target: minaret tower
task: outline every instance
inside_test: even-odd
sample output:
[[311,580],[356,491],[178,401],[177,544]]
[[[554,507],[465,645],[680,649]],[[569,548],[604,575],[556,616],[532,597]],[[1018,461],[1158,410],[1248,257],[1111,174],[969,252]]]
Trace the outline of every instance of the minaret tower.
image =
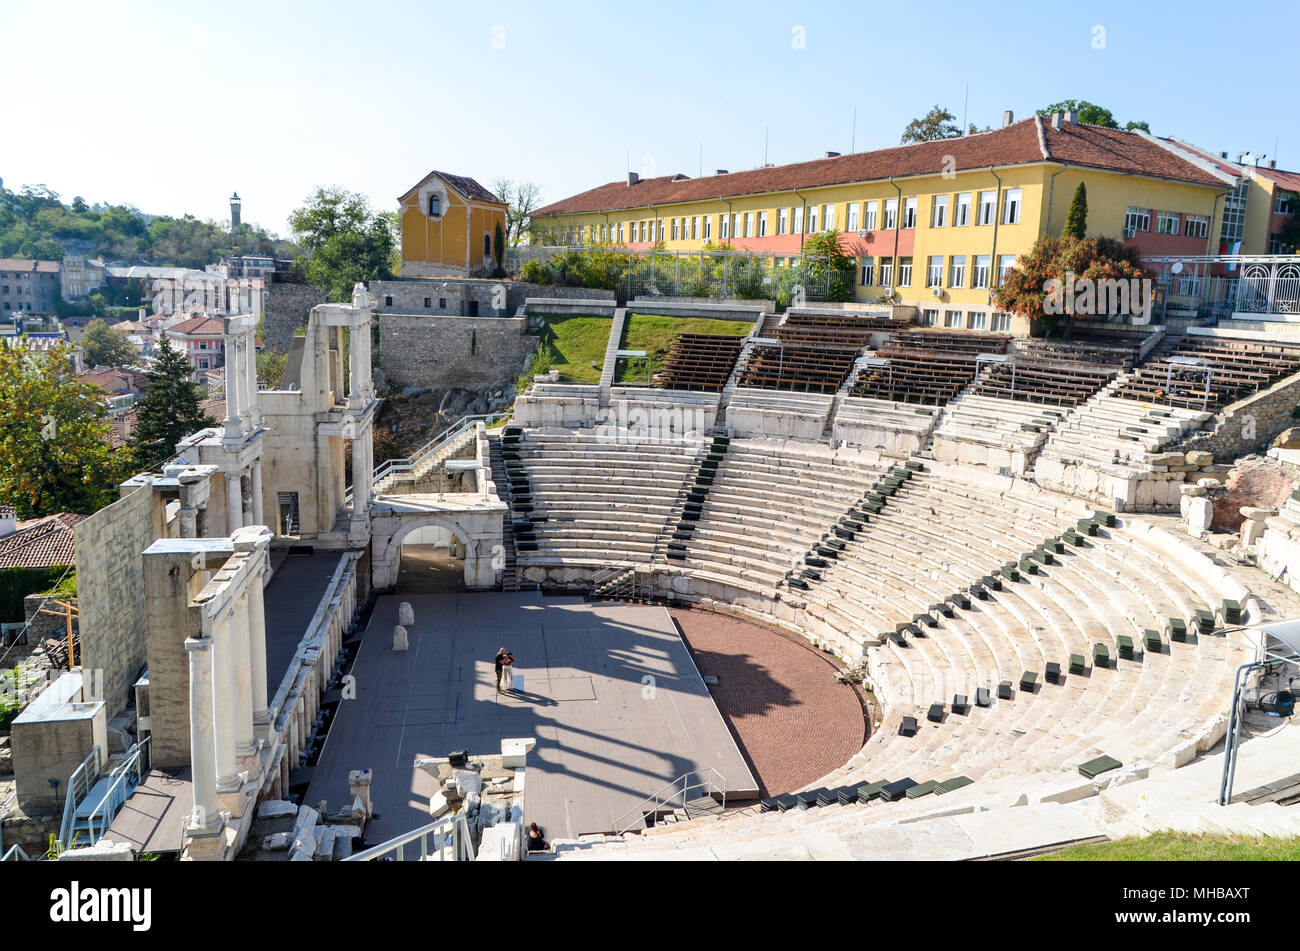
[[236,191],[230,198],[231,224],[232,235],[238,232],[241,221],[241,200]]

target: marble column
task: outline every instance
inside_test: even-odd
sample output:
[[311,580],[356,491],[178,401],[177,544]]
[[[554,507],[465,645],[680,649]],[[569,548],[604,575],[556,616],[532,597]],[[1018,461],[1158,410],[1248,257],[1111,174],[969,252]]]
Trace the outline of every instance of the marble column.
[[260,424],[259,414],[257,406],[258,402],[257,397],[258,393],[257,384],[255,331],[250,330],[245,336],[246,341],[247,371],[247,391],[250,429],[256,429]]
[[264,504],[262,478],[262,464],[260,460],[253,463],[251,470],[252,525],[264,525]]
[[225,335],[224,340],[226,414],[223,422],[226,441],[236,441],[240,434],[240,412],[239,359],[237,343],[238,335]]
[[243,505],[241,487],[241,476],[237,473],[225,473],[227,489],[227,535],[232,534],[238,529],[242,527]]
[[187,831],[201,834],[214,829],[219,821],[216,800],[216,765],[213,714],[213,670],[210,638],[187,638],[184,643],[189,662],[189,700],[192,794],[192,808]]
[[197,509],[182,505],[178,512],[179,518],[179,523],[180,537],[185,538],[197,538]]
[[216,753],[216,783],[218,793],[238,791],[241,785],[236,766],[236,721],[237,701],[235,695],[235,653],[232,606],[228,606],[212,621],[213,715],[213,735]]
[[[237,757],[247,757],[255,754],[257,749],[254,733],[252,687],[252,666],[249,616],[250,600],[245,593],[238,599],[233,616],[230,631],[233,638],[235,728],[235,752]],[[260,576],[249,578],[249,585],[260,587],[261,580]]]
[[252,713],[256,733],[256,727],[270,727],[270,715],[268,705],[268,696],[265,615],[262,569],[266,561],[266,549],[262,548],[258,555],[258,567],[249,583],[248,598],[248,635],[250,658]]

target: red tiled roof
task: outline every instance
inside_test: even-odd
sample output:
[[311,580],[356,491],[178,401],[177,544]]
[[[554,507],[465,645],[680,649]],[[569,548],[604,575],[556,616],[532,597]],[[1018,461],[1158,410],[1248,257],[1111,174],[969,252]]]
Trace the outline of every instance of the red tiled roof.
[[[471,201],[488,202],[498,204],[504,204],[503,200],[472,178],[435,170],[430,174],[439,176],[463,197]],[[400,197],[404,199],[419,187],[430,176],[427,176]]]
[[219,336],[225,334],[225,326],[223,321],[217,318],[199,315],[166,328],[166,332],[170,334],[186,335]]
[[942,173],[948,167],[959,171],[1048,161],[1060,162],[1222,187],[1223,183],[1208,172],[1137,133],[1072,123],[1058,131],[1037,116],[989,132],[785,165],[693,179],[667,175],[628,185],[623,181],[612,182],[533,211],[533,217],[634,208],[842,184]]
[[61,269],[61,261],[51,261],[27,259],[0,258],[0,271],[32,272],[43,273],[59,273]]
[[22,524],[13,534],[0,539],[0,568],[38,568],[75,564],[75,549],[74,526],[87,517],[81,515],[62,513]]
[[128,392],[141,393],[147,388],[148,382],[145,374],[124,368],[108,368],[95,370],[78,377],[81,382],[92,383],[98,385],[110,394],[114,395]]
[[1262,176],[1271,180],[1284,190],[1300,192],[1300,173],[1272,168],[1255,167],[1254,171]]

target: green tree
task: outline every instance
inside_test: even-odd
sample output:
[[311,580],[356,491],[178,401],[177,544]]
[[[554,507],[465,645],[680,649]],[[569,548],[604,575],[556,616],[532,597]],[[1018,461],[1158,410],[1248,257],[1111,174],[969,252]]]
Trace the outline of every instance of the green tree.
[[905,129],[900,144],[907,144],[960,137],[962,133],[960,127],[955,121],[955,116],[945,108],[936,104],[924,117],[912,120]]
[[[1077,113],[1079,123],[1113,129],[1121,128],[1111,110],[1084,100],[1066,99],[1038,110],[1039,116],[1049,116],[1055,112],[1066,112],[1073,111]],[[1147,121],[1130,121],[1123,127],[1129,131],[1140,129],[1150,132]]]
[[20,519],[64,512],[90,514],[114,500],[118,483],[127,473],[127,457],[111,445],[105,393],[100,387],[79,381],[72,366],[70,344],[37,356],[20,347],[0,347],[0,503],[14,506]]
[[1065,224],[1061,235],[1081,239],[1086,236],[1087,212],[1087,192],[1085,183],[1080,182],[1075,191],[1069,207]]
[[372,211],[364,195],[348,192],[336,186],[317,188],[303,205],[292,212],[289,219],[290,226],[307,259],[306,269],[310,282],[325,291],[332,300],[349,300],[355,283],[392,278],[392,263],[397,240],[391,217]]
[[167,336],[163,334],[158,355],[152,367],[147,371],[148,385],[146,392],[137,403],[137,418],[131,445],[137,470],[150,470],[172,456],[179,441],[199,430],[214,425],[214,421],[200,410],[200,389],[190,381],[192,369],[185,355],[171,346]]
[[827,282],[827,300],[849,300],[856,265],[854,258],[844,254],[839,244],[840,232],[832,230],[808,236],[804,241],[801,264],[816,283]]
[[81,341],[85,354],[85,361],[92,366],[101,366],[116,367],[132,365],[138,361],[138,353],[125,332],[110,327],[101,319],[90,321],[85,330]]
[[267,388],[273,390],[279,389],[282,384],[284,372],[286,368],[288,355],[267,349],[256,354],[256,370],[259,380],[266,383]]
[[499,222],[494,226],[493,246],[495,265],[495,270],[494,277],[505,277],[504,261],[505,249],[505,241],[503,228]]

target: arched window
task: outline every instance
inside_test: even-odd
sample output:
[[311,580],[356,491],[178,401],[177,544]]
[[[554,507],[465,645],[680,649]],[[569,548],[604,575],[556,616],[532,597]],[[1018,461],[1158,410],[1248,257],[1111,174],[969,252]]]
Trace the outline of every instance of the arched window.
[[492,253],[492,237],[490,233],[484,233],[483,240],[483,256],[486,258],[490,257]]
[[440,195],[434,194],[429,196],[429,207],[428,211],[429,217],[439,217],[441,213],[440,202]]

